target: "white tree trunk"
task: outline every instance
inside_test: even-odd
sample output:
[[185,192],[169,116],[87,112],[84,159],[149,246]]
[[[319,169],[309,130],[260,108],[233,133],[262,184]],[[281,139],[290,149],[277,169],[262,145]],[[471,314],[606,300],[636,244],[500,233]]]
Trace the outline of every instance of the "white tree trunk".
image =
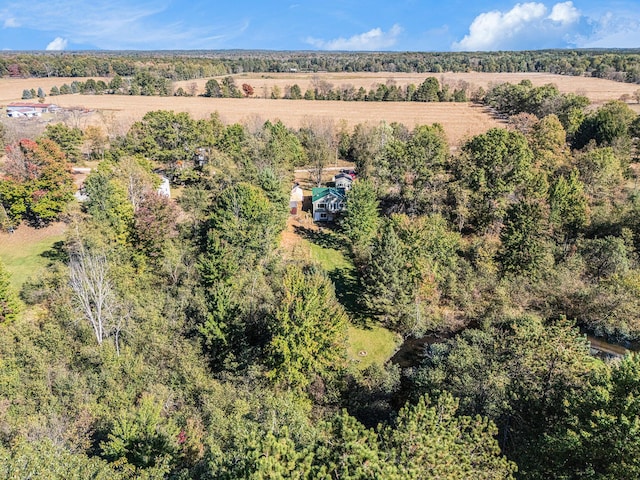
[[88,252],[82,245],[78,251],[70,253],[70,283],[76,303],[85,318],[90,324],[94,332],[98,344],[102,344],[103,340],[109,336],[115,326],[114,318],[116,314],[116,298],[108,276],[108,262],[104,254],[95,254]]

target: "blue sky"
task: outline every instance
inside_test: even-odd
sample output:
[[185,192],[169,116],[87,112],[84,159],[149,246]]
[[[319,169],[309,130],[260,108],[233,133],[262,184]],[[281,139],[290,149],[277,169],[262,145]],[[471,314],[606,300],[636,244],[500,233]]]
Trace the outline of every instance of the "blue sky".
[[640,48],[640,0],[611,1],[579,0],[560,2],[524,2],[481,0],[474,2],[458,0],[383,0],[265,1],[246,0],[240,1],[120,0],[0,0],[0,50],[115,50],[232,49],[398,51],[444,51],[511,50],[554,48]]

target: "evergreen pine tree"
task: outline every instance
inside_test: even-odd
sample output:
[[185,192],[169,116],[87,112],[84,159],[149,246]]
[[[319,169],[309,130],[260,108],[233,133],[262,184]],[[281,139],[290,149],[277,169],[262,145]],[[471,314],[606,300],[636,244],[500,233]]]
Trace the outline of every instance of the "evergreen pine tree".
[[362,279],[364,286],[363,300],[364,306],[373,313],[382,317],[388,324],[397,326],[402,323],[403,318],[412,301],[412,289],[411,279],[407,272],[407,258],[404,247],[391,222],[387,222],[383,227],[379,236],[374,240],[370,259],[363,271]]

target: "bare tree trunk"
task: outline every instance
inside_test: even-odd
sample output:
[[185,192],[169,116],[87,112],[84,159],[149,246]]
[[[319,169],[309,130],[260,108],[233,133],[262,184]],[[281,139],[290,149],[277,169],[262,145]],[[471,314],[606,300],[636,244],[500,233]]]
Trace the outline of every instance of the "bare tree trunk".
[[88,251],[81,245],[78,250],[70,254],[70,284],[74,294],[74,300],[85,318],[90,323],[99,346],[111,333],[115,325],[114,321],[116,306],[116,298],[108,276],[108,262],[104,254],[94,254]]

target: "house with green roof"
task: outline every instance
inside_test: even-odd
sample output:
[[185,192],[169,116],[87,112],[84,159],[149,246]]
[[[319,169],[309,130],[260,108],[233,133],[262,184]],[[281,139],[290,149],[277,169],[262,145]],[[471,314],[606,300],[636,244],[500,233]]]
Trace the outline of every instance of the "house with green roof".
[[312,188],[312,209],[314,221],[330,222],[335,220],[344,209],[346,204],[345,199],[346,192],[343,188],[327,187]]

